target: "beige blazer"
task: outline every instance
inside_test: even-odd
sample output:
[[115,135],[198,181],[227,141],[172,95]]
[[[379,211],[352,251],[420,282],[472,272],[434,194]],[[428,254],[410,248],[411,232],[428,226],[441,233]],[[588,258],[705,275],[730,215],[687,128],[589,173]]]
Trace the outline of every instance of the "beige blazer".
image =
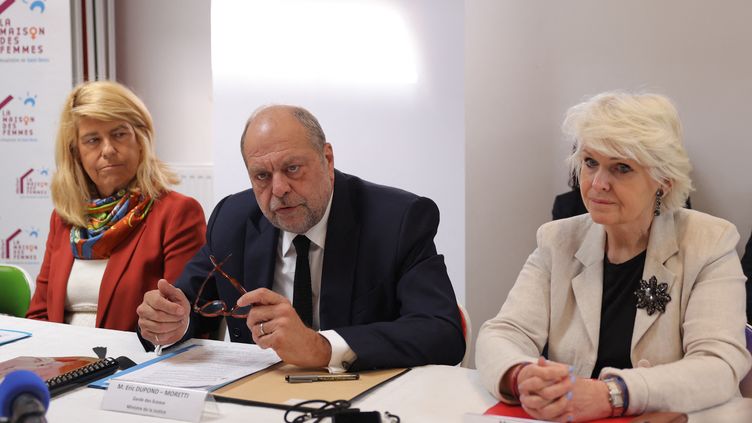
[[[734,225],[724,220],[693,210],[680,209],[655,218],[651,227],[643,278],[656,277],[658,281],[668,283],[671,299],[664,313],[656,312],[650,317],[643,308],[637,310],[631,344],[632,369],[604,368],[600,377],[610,374],[622,376],[629,390],[629,415],[661,410],[690,412],[719,404],[739,395],[739,383],[750,368],[751,357],[745,346],[745,280],[736,250],[739,235]],[[590,377],[596,361],[599,338],[604,252],[606,236],[603,226],[596,224],[586,214],[545,224],[537,232],[537,248],[529,257],[498,315],[483,324],[480,330],[476,350],[476,364],[484,384],[497,398],[509,402],[513,399],[499,392],[499,383],[505,372],[516,363],[535,361],[548,341],[548,359],[573,365],[577,376]]]

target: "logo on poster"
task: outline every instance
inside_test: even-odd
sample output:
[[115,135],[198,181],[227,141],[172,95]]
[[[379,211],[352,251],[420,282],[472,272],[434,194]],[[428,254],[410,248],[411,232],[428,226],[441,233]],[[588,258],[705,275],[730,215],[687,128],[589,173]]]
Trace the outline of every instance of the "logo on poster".
[[46,7],[46,0],[24,0],[17,5],[25,7],[16,7],[11,12],[7,11],[17,0],[0,0],[0,61],[9,62],[48,62],[49,58],[41,57],[45,52],[45,42],[47,35],[47,29],[45,25],[37,24],[40,15],[44,14]]
[[30,228],[24,231],[20,228],[11,231],[6,238],[0,240],[1,245],[0,250],[0,260],[24,264],[33,264],[38,263],[39,259],[40,245],[40,234],[38,229],[34,228]]
[[0,141],[38,141],[35,135],[37,95],[33,95],[27,92],[26,95],[22,95],[16,98],[12,95],[7,95],[3,98],[0,94],[0,114],[2,121],[2,127],[0,130]]
[[27,4],[29,8],[29,10],[33,11],[37,10],[40,14],[45,12],[44,11],[46,6],[45,1],[47,0],[35,0],[31,1],[27,0],[23,0],[23,3]]
[[48,198],[50,194],[49,170],[45,168],[36,170],[32,168],[26,171],[16,179],[16,194],[18,194],[20,198]]

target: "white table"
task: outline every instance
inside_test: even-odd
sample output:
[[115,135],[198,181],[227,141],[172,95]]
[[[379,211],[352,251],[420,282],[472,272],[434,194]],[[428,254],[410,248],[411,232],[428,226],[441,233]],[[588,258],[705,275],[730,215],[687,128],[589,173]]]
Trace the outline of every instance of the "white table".
[[[401,417],[402,422],[462,422],[465,412],[481,413],[497,402],[479,383],[477,371],[454,366],[425,366],[414,369],[357,401],[354,405],[362,410],[388,411]],[[135,333],[100,329],[87,328],[0,316],[0,329],[10,329],[31,332],[33,337],[0,346],[0,362],[22,355],[43,356],[94,356],[92,348],[96,346],[105,346],[109,357],[126,356],[138,363],[154,358],[154,353],[145,353]],[[58,396],[51,402],[47,417],[50,422],[147,422],[164,423],[170,420],[100,410],[104,390],[83,388]],[[220,402],[215,405],[208,404],[201,422],[283,422],[283,411],[262,407],[256,407]],[[735,399],[721,406],[690,415],[690,422],[752,422],[752,399]],[[203,343],[214,343],[220,341],[199,341]]]

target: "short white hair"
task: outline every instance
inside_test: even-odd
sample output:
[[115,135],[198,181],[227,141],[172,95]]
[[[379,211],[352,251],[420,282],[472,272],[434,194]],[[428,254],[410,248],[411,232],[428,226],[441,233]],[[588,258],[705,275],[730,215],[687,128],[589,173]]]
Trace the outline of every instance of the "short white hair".
[[563,126],[564,133],[575,142],[575,150],[568,159],[570,170],[579,176],[581,168],[583,152],[585,148],[607,156],[633,160],[647,168],[652,178],[663,186],[670,182],[671,187],[663,198],[662,209],[670,211],[682,207],[693,189],[690,174],[692,167],[682,141],[682,130],[677,111],[672,102],[665,96],[651,93],[637,94],[615,91],[602,93],[572,107],[567,111]]

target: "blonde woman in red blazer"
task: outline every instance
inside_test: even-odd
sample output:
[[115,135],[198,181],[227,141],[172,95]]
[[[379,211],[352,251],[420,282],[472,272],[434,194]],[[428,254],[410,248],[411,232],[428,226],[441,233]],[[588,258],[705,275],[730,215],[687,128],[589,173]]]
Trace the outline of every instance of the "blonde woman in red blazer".
[[135,94],[122,85],[107,80],[81,84],[73,90],[66,100],[56,141],[56,171],[52,179],[52,198],[55,208],[52,214],[44,259],[27,317],[37,319],[122,330],[135,330],[137,319],[136,310],[145,292],[154,289],[159,279],[176,280],[185,265],[202,244],[205,232],[205,219],[200,205],[193,199],[171,191],[167,188],[178,179],[155,155],[153,144],[153,123],[148,110]]

